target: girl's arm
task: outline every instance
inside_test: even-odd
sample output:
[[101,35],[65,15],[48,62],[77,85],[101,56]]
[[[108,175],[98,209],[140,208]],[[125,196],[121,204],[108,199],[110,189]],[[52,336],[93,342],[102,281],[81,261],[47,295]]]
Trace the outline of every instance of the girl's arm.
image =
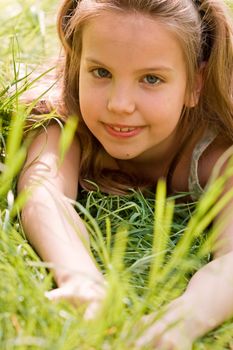
[[[216,252],[215,250],[214,260],[207,264],[193,275],[184,294],[171,303],[163,317],[158,321],[153,323],[138,341],[137,344],[139,347],[151,342],[155,345],[157,350],[163,349],[164,350],[191,350],[193,341],[209,332],[231,317],[233,317],[233,219],[228,220],[227,224],[219,237]],[[226,212],[231,213],[233,203],[230,203],[226,209],[221,213],[216,220],[217,226],[219,220],[222,224],[227,217]],[[151,324],[155,316],[151,315],[145,319]]]
[[[170,304],[166,313],[160,320],[153,323],[137,342],[137,346],[140,347],[150,343],[154,344],[156,350],[191,350],[193,341],[202,336],[211,330],[218,326],[229,318],[233,316],[233,275],[232,271],[233,263],[233,250],[227,254],[220,256],[200,269],[191,279],[185,293]],[[151,322],[155,316],[151,315],[146,318],[146,322]]]
[[[70,202],[70,200],[76,200],[78,183],[80,148],[78,140],[74,140],[62,164],[60,166],[59,153],[60,126],[53,124],[35,138],[29,149],[27,161],[21,173],[18,184],[19,191],[28,187],[31,191],[31,195],[22,211],[22,223],[28,239],[43,260],[51,264],[55,279],[59,289],[55,291],[50,292],[50,297],[55,299],[61,297],[68,298],[75,301],[76,297],[83,300],[101,297],[102,289],[103,277],[97,268],[89,251],[89,246],[88,234],[82,221]],[[86,297],[85,289],[89,290]],[[90,285],[93,292],[90,294]],[[99,285],[100,287],[93,288]]]

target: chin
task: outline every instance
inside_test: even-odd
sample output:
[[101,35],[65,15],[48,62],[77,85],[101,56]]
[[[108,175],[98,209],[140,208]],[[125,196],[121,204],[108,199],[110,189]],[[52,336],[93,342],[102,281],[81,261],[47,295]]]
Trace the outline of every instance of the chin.
[[130,156],[124,155],[118,154],[120,153],[113,152],[109,152],[107,151],[108,154],[113,158],[119,160],[123,160],[130,159]]
[[132,159],[136,157],[134,154],[128,153],[122,153],[114,151],[108,150],[110,149],[105,149],[108,154],[113,158],[119,160],[128,160]]
[[135,158],[129,155],[124,155],[126,156],[121,156],[113,157],[119,160],[129,160]]

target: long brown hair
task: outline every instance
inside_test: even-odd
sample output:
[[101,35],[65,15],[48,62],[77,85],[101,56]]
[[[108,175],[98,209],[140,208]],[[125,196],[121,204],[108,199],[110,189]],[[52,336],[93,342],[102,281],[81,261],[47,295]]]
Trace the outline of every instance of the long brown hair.
[[180,141],[180,150],[171,164],[174,169],[179,154],[190,135],[198,128],[205,127],[214,129],[233,141],[233,105],[232,101],[233,53],[233,43],[232,20],[227,7],[222,0],[106,0],[65,0],[62,4],[58,18],[58,32],[63,45],[65,58],[63,74],[63,96],[68,114],[77,115],[79,119],[79,126],[78,131],[82,149],[80,173],[80,182],[83,187],[91,189],[93,185],[83,180],[87,179],[95,181],[102,189],[112,192],[120,193],[125,191],[127,187],[136,186],[134,180],[119,172],[114,176],[115,172],[103,168],[102,162],[104,150],[98,140],[93,136],[84,123],[80,112],[79,99],[79,70],[82,47],[82,32],[85,25],[90,19],[100,15],[105,11],[112,11],[123,13],[136,12],[161,21],[167,25],[177,36],[182,47],[186,62],[188,80],[187,85],[187,92],[191,96],[195,81],[195,74],[204,62],[204,81],[198,104],[193,108],[184,108],[178,128],[182,128],[183,137]]

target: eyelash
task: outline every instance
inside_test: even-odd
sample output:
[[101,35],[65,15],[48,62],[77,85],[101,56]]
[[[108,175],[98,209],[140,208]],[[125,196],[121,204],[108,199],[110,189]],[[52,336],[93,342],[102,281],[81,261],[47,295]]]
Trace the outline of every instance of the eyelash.
[[158,85],[158,84],[162,83],[162,79],[158,77],[157,76],[152,74],[150,74],[146,75],[143,79],[143,82],[146,78],[150,77],[151,78],[155,78],[156,80],[156,82],[152,83],[146,82],[146,84],[154,86],[154,85]]
[[[101,67],[99,68],[95,68],[89,71],[92,73],[95,78],[100,79],[110,79],[112,76],[110,72],[106,69]],[[155,86],[163,82],[163,80],[155,75],[151,74],[148,74],[143,77],[142,82],[143,82],[148,85]],[[155,78],[156,81],[153,83],[145,82],[146,77],[148,80],[148,76],[150,78]],[[100,71],[107,73],[106,76],[100,76]]]
[[95,77],[99,79],[109,78],[109,76],[103,76],[99,76],[99,73],[100,71],[108,73],[108,75],[110,75],[111,78],[111,74],[110,71],[109,73],[107,69],[103,68],[94,68],[96,69],[92,69],[91,72],[93,75]]

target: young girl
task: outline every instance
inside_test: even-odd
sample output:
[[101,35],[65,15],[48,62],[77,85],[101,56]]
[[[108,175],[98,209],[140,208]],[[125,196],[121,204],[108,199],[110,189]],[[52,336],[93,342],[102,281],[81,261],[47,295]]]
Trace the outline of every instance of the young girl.
[[[33,185],[33,193],[22,212],[22,221],[29,240],[43,259],[52,264],[58,288],[49,292],[48,297],[53,300],[65,298],[77,304],[88,303],[88,313],[93,313],[105,295],[105,282],[88,249],[88,232],[69,200],[76,200],[78,188],[92,189],[92,180],[104,191],[110,193],[125,194],[128,187],[154,189],[159,178],[166,178],[170,193],[189,191],[194,199],[198,199],[206,185],[214,165],[219,158],[232,144],[233,139],[232,70],[233,66],[232,23],[223,0],[121,0],[65,0],[60,11],[58,24],[60,37],[65,50],[65,62],[63,74],[63,115],[76,115],[79,120],[77,135],[60,167],[58,143],[61,129],[53,123],[47,129],[36,136],[29,149],[27,161],[19,179],[19,190]],[[162,321],[154,323],[138,341],[138,346],[151,342],[159,349],[190,349],[193,341],[226,320],[233,315],[233,288],[232,277],[233,255],[233,219],[220,234],[221,243],[215,251],[213,261],[202,268],[192,277],[184,294],[172,303]],[[165,326],[179,320],[175,327],[170,327],[164,334]],[[226,191],[233,182],[233,178],[226,184]],[[218,220],[223,219],[224,213],[219,213]]]

